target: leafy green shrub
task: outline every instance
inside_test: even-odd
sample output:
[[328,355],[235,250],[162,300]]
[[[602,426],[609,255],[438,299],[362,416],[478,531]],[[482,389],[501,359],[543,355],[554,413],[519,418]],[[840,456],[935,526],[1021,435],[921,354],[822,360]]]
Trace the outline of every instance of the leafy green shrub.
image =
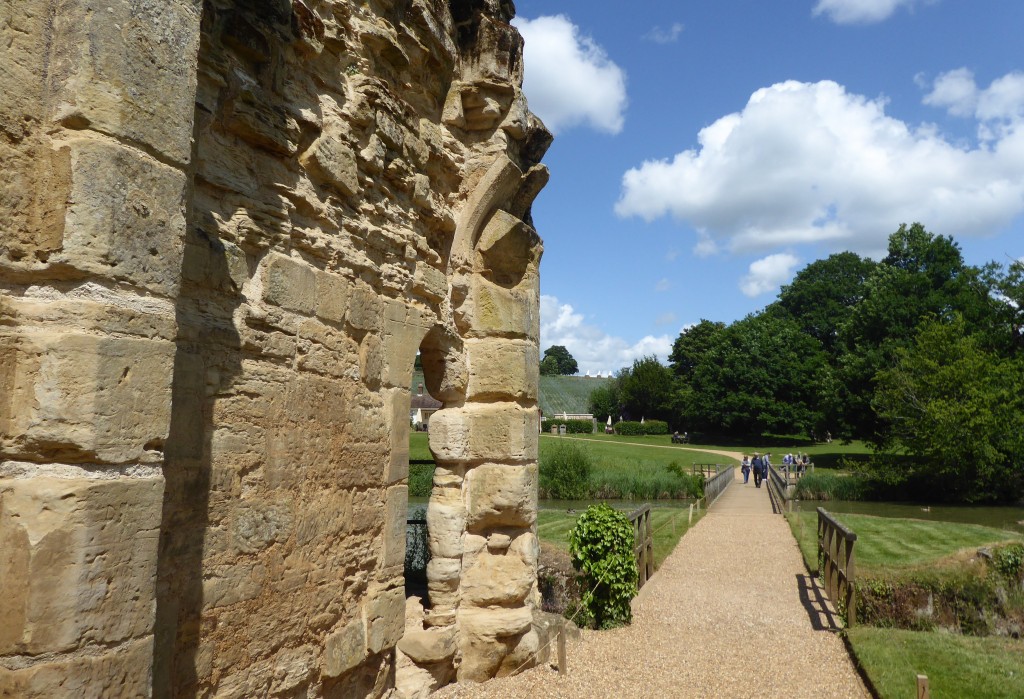
[[638,574],[634,554],[634,536],[633,527],[626,515],[603,503],[590,506],[578,519],[576,525],[570,533],[569,550],[573,566],[583,577],[583,591],[577,621],[599,628],[610,628],[629,623],[631,619],[630,601],[636,595]]
[[591,482],[592,462],[589,454],[573,442],[560,442],[554,449],[541,456],[539,467],[539,484],[542,497],[571,500],[588,498]]
[[644,434],[649,435],[665,435],[669,433],[668,424],[667,422],[659,420],[646,420],[643,424]]
[[634,421],[620,421],[614,425],[614,429],[617,434],[631,436],[654,435],[661,435],[668,434],[668,423],[660,420],[645,420],[643,423]]
[[430,497],[432,486],[432,480],[435,467],[434,463],[424,464],[413,464],[411,463],[409,467],[408,488],[410,497]]
[[1002,575],[1012,581],[1020,581],[1024,575],[1024,544],[1017,543],[994,549],[992,561],[995,568]]
[[580,419],[571,419],[561,420],[557,418],[546,418],[542,420],[542,432],[546,434],[550,433],[552,426],[556,427],[565,424],[567,434],[592,434],[594,431],[594,423],[592,420]]
[[644,425],[636,421],[620,421],[614,425],[615,434],[630,436],[637,436],[645,434],[644,429]]

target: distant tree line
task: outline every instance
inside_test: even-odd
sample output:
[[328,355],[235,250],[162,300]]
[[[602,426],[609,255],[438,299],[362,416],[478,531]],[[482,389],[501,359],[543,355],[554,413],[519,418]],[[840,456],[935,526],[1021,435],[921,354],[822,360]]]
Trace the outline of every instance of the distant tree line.
[[771,305],[732,324],[704,320],[682,332],[674,342],[668,367],[649,356],[620,371],[615,380],[593,392],[590,407],[597,419],[650,417],[667,420],[677,430],[739,438],[773,434],[866,441],[875,448],[874,474],[891,482],[937,481],[951,498],[967,501],[1020,499],[1024,489],[1024,259],[976,267],[965,264],[960,247],[951,237],[933,235],[917,223],[901,227],[889,237],[887,254],[879,263],[846,251],[812,263],[801,270]]

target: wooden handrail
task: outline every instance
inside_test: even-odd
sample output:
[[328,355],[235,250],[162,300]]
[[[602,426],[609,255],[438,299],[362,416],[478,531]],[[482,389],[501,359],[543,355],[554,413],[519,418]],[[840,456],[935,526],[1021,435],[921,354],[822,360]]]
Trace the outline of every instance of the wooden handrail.
[[833,604],[844,603],[847,614],[847,627],[853,626],[856,621],[856,600],[854,574],[854,548],[857,538],[855,533],[822,508],[818,506],[818,547],[819,571],[824,580],[826,593]]
[[723,467],[716,465],[717,473],[705,479],[704,490],[704,495],[705,507],[709,507],[728,486],[735,478],[735,466]]
[[651,520],[651,504],[644,504],[628,515],[633,527],[635,542],[634,550],[638,574],[637,588],[638,590],[654,575],[653,530]]

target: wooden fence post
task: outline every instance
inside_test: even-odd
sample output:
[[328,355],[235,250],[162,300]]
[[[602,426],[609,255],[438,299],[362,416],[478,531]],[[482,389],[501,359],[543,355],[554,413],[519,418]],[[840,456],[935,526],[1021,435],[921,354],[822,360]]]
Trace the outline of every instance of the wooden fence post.
[[926,675],[919,675],[917,677],[917,699],[930,699],[929,681]]
[[559,625],[557,636],[557,655],[559,674],[563,676],[567,674],[566,641],[565,625]]

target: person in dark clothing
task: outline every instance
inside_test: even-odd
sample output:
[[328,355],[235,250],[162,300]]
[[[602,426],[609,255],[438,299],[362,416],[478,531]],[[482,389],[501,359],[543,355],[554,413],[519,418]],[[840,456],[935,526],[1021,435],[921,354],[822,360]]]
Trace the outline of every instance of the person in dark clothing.
[[763,477],[763,463],[761,455],[755,452],[752,462],[752,467],[754,478],[755,487],[760,488]]

